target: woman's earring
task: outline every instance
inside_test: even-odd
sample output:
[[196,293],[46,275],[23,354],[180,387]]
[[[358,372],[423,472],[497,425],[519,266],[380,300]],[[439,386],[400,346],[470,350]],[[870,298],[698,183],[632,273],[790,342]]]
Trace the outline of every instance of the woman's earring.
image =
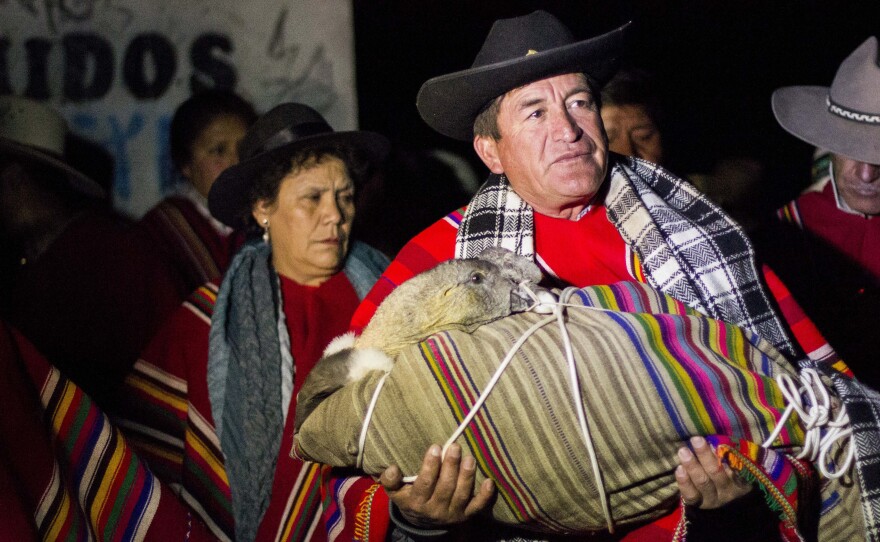
[[262,236],[263,241],[268,244],[270,242],[269,225],[269,220],[264,218],[263,223],[264,232]]

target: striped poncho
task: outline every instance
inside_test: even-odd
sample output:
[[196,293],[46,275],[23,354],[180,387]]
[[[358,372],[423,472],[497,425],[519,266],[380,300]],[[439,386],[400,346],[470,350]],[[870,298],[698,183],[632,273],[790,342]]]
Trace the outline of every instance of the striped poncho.
[[125,435],[78,386],[53,366],[22,336],[4,324],[0,324],[0,405],[4,413],[0,418],[0,455],[3,459],[0,469],[0,539],[20,541],[39,540],[105,540],[110,541],[173,540],[208,541],[217,539],[200,518],[200,514],[178,495],[175,487],[159,480],[142,459]]

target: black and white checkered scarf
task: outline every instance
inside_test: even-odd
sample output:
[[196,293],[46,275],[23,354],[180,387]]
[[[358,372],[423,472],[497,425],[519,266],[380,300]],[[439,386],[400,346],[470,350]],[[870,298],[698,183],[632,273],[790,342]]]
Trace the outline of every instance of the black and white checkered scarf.
[[[642,160],[611,155],[612,161],[606,205],[608,216],[625,241],[639,257],[649,282],[652,286],[710,317],[740,326],[756,333],[794,360],[800,357],[778,315],[771,305],[761,281],[750,242],[739,226],[720,209],[689,184],[656,165]],[[534,256],[534,226],[532,208],[514,192],[503,175],[492,175],[470,202],[458,231],[456,245],[456,258],[474,257],[490,246],[500,246],[527,256]]]
[[[856,460],[867,540],[880,542],[880,394],[833,368],[837,356],[827,348],[820,359],[810,360],[796,346],[770,302],[761,280],[751,244],[739,226],[719,208],[689,184],[655,164],[632,158],[611,155],[612,161],[605,203],[609,219],[641,261],[650,285],[710,317],[746,328],[767,340],[799,366],[816,368],[831,380],[850,417],[856,444]],[[503,175],[492,175],[470,202],[457,233],[456,258],[474,257],[490,246],[501,246],[523,255],[534,256],[534,225],[532,208],[515,193]]]

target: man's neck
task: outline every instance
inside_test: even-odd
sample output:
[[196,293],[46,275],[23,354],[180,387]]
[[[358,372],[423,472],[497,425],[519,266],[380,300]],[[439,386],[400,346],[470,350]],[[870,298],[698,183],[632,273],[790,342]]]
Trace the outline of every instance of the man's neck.
[[574,221],[578,220],[586,214],[594,205],[604,203],[608,190],[609,183],[607,179],[602,184],[597,192],[591,196],[586,197],[581,201],[561,207],[546,208],[537,206],[531,204],[533,211],[550,217]]

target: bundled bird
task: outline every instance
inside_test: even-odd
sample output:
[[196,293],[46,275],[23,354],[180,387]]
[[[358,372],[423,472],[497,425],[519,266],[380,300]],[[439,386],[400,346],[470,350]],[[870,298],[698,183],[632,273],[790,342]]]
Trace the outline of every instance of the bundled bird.
[[309,374],[297,396],[294,431],[297,432],[309,414],[328,396],[343,386],[362,378],[370,371],[390,371],[394,363],[393,359],[403,348],[421,341],[437,332],[455,329],[471,332],[480,326],[516,312],[522,312],[547,299],[548,291],[538,287],[543,274],[532,260],[502,248],[492,246],[476,258],[448,260],[400,285],[384,300],[359,338],[349,333],[336,338],[326,348],[323,356]]

